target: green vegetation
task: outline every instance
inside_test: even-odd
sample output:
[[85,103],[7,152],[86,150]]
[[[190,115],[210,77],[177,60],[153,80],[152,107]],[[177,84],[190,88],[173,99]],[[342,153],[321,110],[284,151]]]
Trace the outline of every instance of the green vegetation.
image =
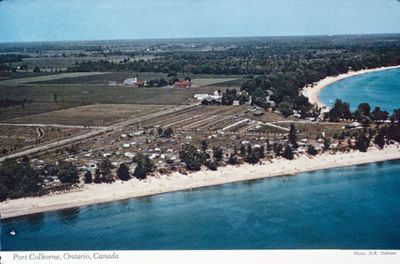
[[289,160],[293,160],[294,156],[292,148],[288,145],[287,147],[286,145],[284,152],[284,156],[283,154],[284,158],[285,158]]
[[149,173],[153,172],[155,169],[156,168],[152,161],[150,159],[148,155],[144,155],[141,153],[140,153],[132,160],[137,163],[137,165],[133,173],[134,176],[139,179],[145,179]]
[[58,165],[58,177],[62,183],[73,183],[71,184],[78,183],[79,181],[78,170],[76,166],[73,163],[65,161],[60,161]]
[[309,145],[307,149],[307,153],[313,156],[317,155],[318,153],[318,152],[315,148],[314,146],[310,145]]
[[333,107],[328,114],[329,120],[331,122],[337,122],[341,119],[345,120],[352,119],[353,117],[350,110],[350,106],[349,103],[343,102],[342,100],[338,99],[337,98]]
[[39,193],[42,188],[42,181],[39,175],[39,171],[32,168],[28,159],[23,159],[19,161],[13,159],[5,160],[0,166],[0,201],[4,201],[8,198],[14,199],[27,196],[31,196],[39,194]]
[[195,146],[188,144],[183,147],[183,148],[179,153],[179,157],[181,161],[185,163],[187,169],[193,171],[198,171],[201,169],[201,165],[207,160],[206,154],[203,152],[199,152]]
[[127,181],[132,178],[131,177],[129,172],[129,168],[125,163],[121,163],[120,167],[118,168],[117,173],[119,179],[125,181]]
[[85,184],[89,184],[93,182],[93,177],[91,172],[87,170],[84,175],[84,180]]
[[101,181],[107,183],[111,183],[115,181],[115,179],[111,171],[112,168],[113,170],[113,167],[109,159],[102,159],[99,164],[99,168],[101,175]]
[[297,141],[297,130],[294,125],[295,124],[290,124],[290,129],[288,139],[289,143],[295,148],[299,147],[298,146]]

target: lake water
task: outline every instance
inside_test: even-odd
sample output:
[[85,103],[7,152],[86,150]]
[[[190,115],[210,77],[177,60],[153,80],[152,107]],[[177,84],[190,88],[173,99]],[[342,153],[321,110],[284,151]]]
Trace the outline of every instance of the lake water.
[[[85,250],[162,249],[346,249],[350,248],[365,249],[371,248],[390,249],[400,249],[400,161],[387,162],[325,170],[292,176],[237,183],[178,192],[105,204],[89,206],[5,220],[1,221],[1,242],[3,250]],[[8,233],[14,229],[18,234],[13,237]]]
[[400,108],[400,69],[393,69],[389,70],[380,71],[359,75],[341,80],[330,85],[321,91],[320,98],[323,103],[330,106],[334,105],[334,101],[338,98],[350,103],[351,109],[354,111],[360,103],[366,102],[370,104],[372,109],[376,106],[380,106],[383,109],[391,113],[395,109]]

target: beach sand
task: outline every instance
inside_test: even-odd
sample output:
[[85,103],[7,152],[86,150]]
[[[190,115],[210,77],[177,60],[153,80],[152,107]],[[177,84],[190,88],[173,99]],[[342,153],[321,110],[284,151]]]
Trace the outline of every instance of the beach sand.
[[367,73],[391,69],[400,68],[400,65],[397,66],[383,67],[380,68],[368,69],[357,71],[350,71],[347,73],[332,77],[328,77],[317,82],[313,87],[309,86],[303,88],[302,90],[302,94],[307,97],[308,97],[310,103],[319,107],[322,107],[327,106],[321,102],[320,99],[320,93],[322,89],[331,84],[340,80],[359,75]]
[[162,193],[177,191],[241,181],[288,175],[294,175],[301,172],[313,171],[323,169],[363,164],[382,161],[400,159],[400,144],[387,146],[382,150],[372,147],[368,152],[364,153],[353,151],[346,153],[339,153],[333,154],[325,153],[310,158],[305,155],[302,155],[294,160],[290,161],[283,159],[275,159],[271,161],[263,161],[262,165],[255,165],[245,164],[238,166],[228,166],[220,168],[216,171],[204,170],[186,175],[175,173],[158,177],[151,177],[142,181],[135,179],[125,182],[118,181],[112,184],[96,184],[84,185],[81,190],[58,194],[53,194],[40,197],[25,198],[7,201],[0,203],[0,208],[1,218],[7,218],[86,205],[109,202],[113,201]]

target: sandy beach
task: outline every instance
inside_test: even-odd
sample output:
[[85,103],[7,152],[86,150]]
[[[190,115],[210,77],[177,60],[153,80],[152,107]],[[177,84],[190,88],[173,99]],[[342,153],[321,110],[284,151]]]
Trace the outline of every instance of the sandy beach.
[[338,81],[351,77],[367,73],[391,69],[400,68],[400,65],[397,66],[383,67],[371,69],[367,69],[359,71],[350,71],[347,73],[336,76],[330,77],[323,79],[318,82],[312,87],[309,84],[308,86],[303,88],[302,90],[302,94],[307,97],[308,97],[310,103],[319,107],[322,107],[327,106],[321,102],[320,99],[320,93],[322,89],[331,84]]
[[400,144],[387,146],[382,150],[372,147],[368,152],[364,153],[353,151],[346,153],[339,153],[333,154],[325,153],[309,158],[305,154],[291,161],[283,159],[275,159],[271,161],[263,161],[262,165],[255,165],[245,164],[238,166],[229,166],[221,168],[216,171],[204,170],[186,175],[176,173],[169,175],[163,175],[159,177],[151,177],[142,181],[135,179],[125,182],[118,181],[112,184],[96,184],[84,185],[81,190],[58,194],[53,194],[40,197],[26,198],[11,200],[0,203],[0,211],[2,219],[13,217],[92,204],[109,202],[126,199],[182,190],[190,190],[196,188],[241,181],[258,179],[286,175],[294,175],[301,172],[313,171],[317,170],[324,169],[400,159]]

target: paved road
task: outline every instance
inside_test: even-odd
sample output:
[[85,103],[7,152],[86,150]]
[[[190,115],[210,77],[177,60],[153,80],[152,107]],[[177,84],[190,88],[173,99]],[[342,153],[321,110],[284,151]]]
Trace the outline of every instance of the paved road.
[[200,106],[199,103],[194,103],[196,104],[178,106],[170,109],[131,119],[116,123],[108,127],[97,128],[93,131],[76,136],[54,142],[43,145],[26,150],[11,154],[0,158],[0,162],[2,162],[6,159],[13,158],[17,158],[45,151],[65,145],[77,142],[109,132],[113,130],[123,128],[123,127],[142,122],[162,116],[181,111]]

